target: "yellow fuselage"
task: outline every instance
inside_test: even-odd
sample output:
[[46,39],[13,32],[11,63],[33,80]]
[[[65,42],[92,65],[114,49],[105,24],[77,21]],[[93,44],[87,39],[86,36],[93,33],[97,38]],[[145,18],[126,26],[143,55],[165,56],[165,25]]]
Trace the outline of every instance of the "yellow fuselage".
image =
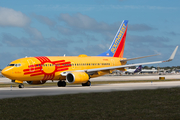
[[[33,57],[22,58],[11,62],[6,68],[2,71],[5,76],[13,80],[26,81],[48,80],[65,80],[65,77],[60,74],[64,72],[65,71],[77,71],[91,69],[107,67],[124,65],[126,62],[121,62],[119,61],[126,58],[106,57],[89,56],[83,55],[73,57],[73,56],[62,57],[54,56]],[[106,70],[102,71],[98,71],[90,77],[97,77],[111,72],[110,70],[104,71]],[[120,69],[123,70],[125,69]]]

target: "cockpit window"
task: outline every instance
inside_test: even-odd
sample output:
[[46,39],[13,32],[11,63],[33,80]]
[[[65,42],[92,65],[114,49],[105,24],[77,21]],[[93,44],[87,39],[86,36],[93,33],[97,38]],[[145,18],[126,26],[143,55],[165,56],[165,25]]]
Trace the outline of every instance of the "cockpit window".
[[15,64],[16,68],[17,67],[21,66],[21,64]]
[[8,66],[14,66],[18,67],[22,65],[20,64],[8,64]]
[[6,66],[14,66],[16,64],[9,64]]

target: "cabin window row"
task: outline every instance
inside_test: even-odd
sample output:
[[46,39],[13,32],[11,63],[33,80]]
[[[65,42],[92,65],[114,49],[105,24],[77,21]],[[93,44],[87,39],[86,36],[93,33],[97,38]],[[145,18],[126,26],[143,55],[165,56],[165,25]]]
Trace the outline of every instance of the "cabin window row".
[[110,63],[76,63],[74,64],[70,64],[73,66],[91,66],[104,65],[110,65]]
[[110,63],[76,63],[74,64],[42,64],[44,65],[40,64],[36,64],[36,67],[45,66],[91,66],[104,65],[110,65]]

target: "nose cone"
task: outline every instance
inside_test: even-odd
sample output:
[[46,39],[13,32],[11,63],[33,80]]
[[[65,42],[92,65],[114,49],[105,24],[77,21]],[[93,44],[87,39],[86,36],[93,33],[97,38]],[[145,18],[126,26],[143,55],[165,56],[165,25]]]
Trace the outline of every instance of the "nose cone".
[[11,73],[12,69],[11,71],[12,68],[6,68],[8,67],[5,68],[1,71],[2,75],[9,78],[11,76],[12,72]]

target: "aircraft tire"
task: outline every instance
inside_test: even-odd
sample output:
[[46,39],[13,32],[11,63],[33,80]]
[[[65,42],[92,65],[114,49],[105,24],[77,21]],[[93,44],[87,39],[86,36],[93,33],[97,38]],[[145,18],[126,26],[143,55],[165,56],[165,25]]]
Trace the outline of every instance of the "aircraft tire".
[[87,83],[82,83],[82,86],[91,86],[91,82],[89,81],[85,82]]
[[82,86],[85,86],[85,83],[82,83]]
[[66,86],[66,82],[64,81],[58,81],[58,84],[57,82],[58,87],[65,87]]
[[62,81],[62,87],[65,87],[66,86],[66,82],[64,81]]
[[24,88],[24,85],[23,84],[19,84],[18,88],[19,87],[20,88]]

